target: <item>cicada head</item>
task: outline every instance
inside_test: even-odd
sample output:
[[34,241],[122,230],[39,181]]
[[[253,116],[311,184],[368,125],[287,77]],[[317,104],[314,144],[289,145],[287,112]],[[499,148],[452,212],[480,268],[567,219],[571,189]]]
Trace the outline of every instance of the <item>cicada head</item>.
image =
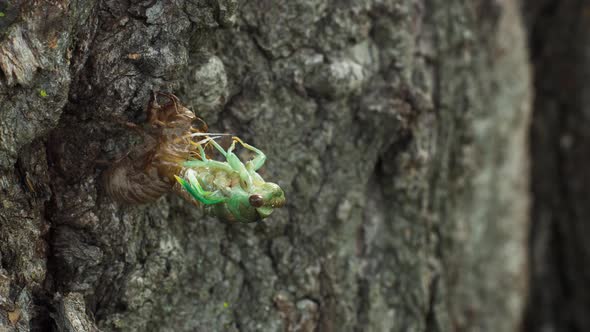
[[[246,223],[257,222],[271,215],[274,209],[282,207],[285,203],[285,196],[283,191],[277,184],[268,182],[260,183],[249,186],[242,186],[245,184],[238,182],[231,186],[226,188],[219,188],[214,191],[202,191],[194,190],[196,186],[204,187],[200,184],[190,186],[188,182],[182,180],[180,182],[195,199],[205,204],[205,208],[208,213],[215,216],[224,221]],[[192,181],[198,183],[198,179],[195,176]],[[206,183],[205,187],[210,187]]]
[[283,190],[275,183],[266,182],[260,185],[248,188],[244,188],[240,186],[237,188],[233,188],[232,193],[226,202],[217,205],[214,210],[216,216],[227,221],[233,221],[245,223],[257,222],[271,215],[274,209],[282,207],[285,203],[285,196]]

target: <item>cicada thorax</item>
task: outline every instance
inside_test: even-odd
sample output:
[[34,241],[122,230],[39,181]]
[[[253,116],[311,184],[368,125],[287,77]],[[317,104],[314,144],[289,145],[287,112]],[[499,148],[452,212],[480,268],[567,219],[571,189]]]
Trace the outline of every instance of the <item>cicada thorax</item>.
[[162,105],[158,104],[156,96],[154,96],[148,105],[147,114],[148,127],[143,133],[144,143],[131,151],[126,157],[115,163],[106,173],[106,192],[115,200],[129,204],[142,204],[157,200],[161,196],[171,191],[176,183],[174,176],[182,172],[182,162],[198,157],[198,140],[194,140],[194,133],[207,133],[207,125],[191,111],[180,103],[177,97],[171,94],[157,93],[168,98],[168,102]]
[[[227,196],[231,196],[232,186],[239,186],[240,176],[235,172],[229,172],[222,170],[217,170],[205,167],[193,167],[189,168],[183,168],[178,174],[179,177],[186,178],[186,172],[193,172],[202,186],[204,190],[212,192],[218,192],[222,195]],[[234,222],[239,221],[231,213],[228,208],[226,203],[221,203],[210,205],[206,205],[201,203],[197,200],[177,182],[173,188],[174,192],[183,198],[188,202],[200,208],[205,214],[217,217],[228,222]]]

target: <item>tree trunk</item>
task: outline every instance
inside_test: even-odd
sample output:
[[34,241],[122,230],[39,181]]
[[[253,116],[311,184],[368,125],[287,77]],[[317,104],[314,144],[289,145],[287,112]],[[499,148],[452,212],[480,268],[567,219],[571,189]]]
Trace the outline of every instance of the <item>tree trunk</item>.
[[[171,1],[83,0],[68,2],[13,2],[1,9],[0,80],[0,331],[56,330],[61,331],[433,331],[516,331],[526,286],[527,168],[526,132],[529,100],[529,76],[524,36],[516,7],[511,1],[381,0],[345,1],[310,0],[256,1],[216,0]],[[151,205],[127,206],[106,196],[101,179],[107,161],[115,160],[140,143],[137,134],[121,125],[121,120],[142,124],[152,90],[173,92],[215,131],[233,132],[264,151],[268,157],[263,176],[283,187],[289,204],[258,225],[236,225],[218,222],[176,196],[168,194]]]
[[590,39],[590,8],[587,2],[574,0],[556,1],[552,0],[536,1],[526,1],[527,22],[530,29],[530,46],[535,75],[535,88],[534,119],[531,132],[532,184],[534,203],[532,207],[531,252],[532,277],[530,302],[527,318],[527,331],[590,331],[590,319],[588,315],[590,295],[586,290],[590,281],[590,245],[588,241],[590,217],[590,176],[589,131],[590,79],[590,50],[588,46]]

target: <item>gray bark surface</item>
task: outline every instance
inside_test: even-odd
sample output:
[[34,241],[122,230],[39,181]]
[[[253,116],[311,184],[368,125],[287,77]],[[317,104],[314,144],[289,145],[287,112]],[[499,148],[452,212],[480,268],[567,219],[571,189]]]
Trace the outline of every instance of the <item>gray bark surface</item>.
[[[527,161],[525,131],[528,122],[529,76],[522,26],[512,1],[375,0],[353,1],[306,0],[284,1],[189,0],[159,1],[80,0],[76,1],[12,2],[2,9],[0,53],[0,331],[347,331],[513,331],[518,327],[526,282]],[[172,194],[152,204],[125,207],[106,196],[101,181],[105,160],[116,160],[139,143],[137,135],[119,124],[120,118],[140,124],[152,89],[174,92],[216,131],[233,132],[264,151],[269,157],[263,175],[283,188],[289,204],[258,225],[228,225],[211,218]]]

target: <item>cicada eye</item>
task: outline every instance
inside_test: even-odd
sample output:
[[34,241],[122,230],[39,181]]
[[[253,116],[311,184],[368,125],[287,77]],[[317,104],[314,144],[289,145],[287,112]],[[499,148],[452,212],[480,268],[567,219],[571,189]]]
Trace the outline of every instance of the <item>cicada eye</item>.
[[249,196],[249,201],[250,205],[257,208],[263,206],[264,204],[264,200],[262,196],[257,194],[256,194]]

